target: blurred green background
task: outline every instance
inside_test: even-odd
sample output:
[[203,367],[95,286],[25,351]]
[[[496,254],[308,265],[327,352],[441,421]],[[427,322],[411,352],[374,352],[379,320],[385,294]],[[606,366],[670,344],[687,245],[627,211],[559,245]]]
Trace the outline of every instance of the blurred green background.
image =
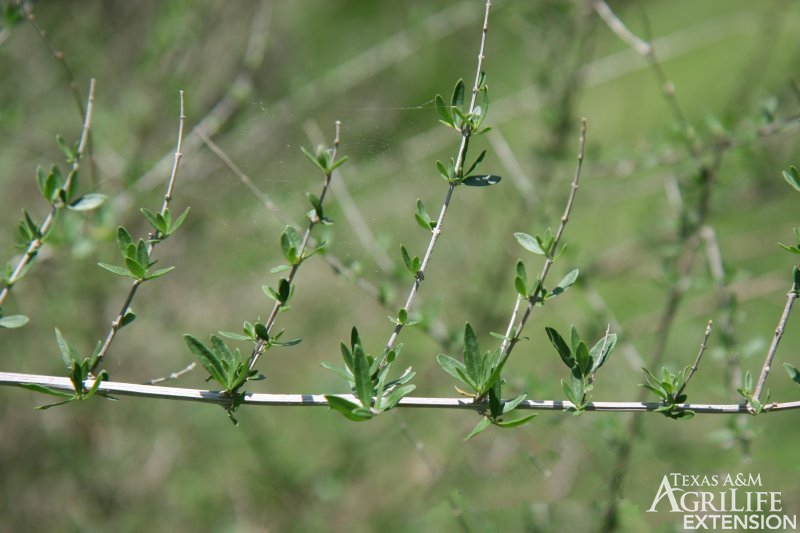
[[[436,214],[446,189],[433,164],[455,155],[458,137],[438,123],[431,101],[437,92],[448,96],[457,78],[473,79],[484,2],[309,0],[290,2],[163,1],[37,2],[30,6],[73,74],[83,100],[91,77],[97,80],[91,167],[81,173],[80,189],[113,197],[97,214],[61,216],[58,231],[4,307],[7,314],[26,313],[33,320],[22,329],[2,331],[2,372],[63,373],[52,332],[58,326],[71,343],[88,352],[105,334],[127,291],[127,283],[95,266],[118,260],[113,230],[121,223],[136,233],[147,231],[138,207],[159,208],[175,144],[179,90],[184,90],[189,118],[173,207],[192,210],[182,230],[155,251],[160,265],[176,265],[175,273],[141,288],[133,305],[140,318],[119,334],[105,365],[114,381],[141,382],[182,369],[193,360],[181,335],[205,336],[267,315],[272,306],[260,286],[277,283],[282,225],[193,132],[198,123],[294,221],[308,209],[304,192],[320,190],[320,177],[298,148],[313,145],[320,130],[330,144],[335,120],[343,121],[341,153],[350,157],[329,200],[329,251],[401,306],[412,279],[401,270],[400,243],[421,257],[428,238],[412,218],[417,197]],[[96,400],[41,412],[32,409],[49,399],[19,388],[0,389],[0,531],[143,531],[588,531],[600,525],[616,450],[631,415],[545,413],[519,430],[491,429],[465,444],[462,440],[478,419],[473,413],[404,409],[359,425],[321,408],[241,408],[235,429],[219,407],[145,399]],[[497,342],[488,332],[504,330],[514,302],[513,265],[522,257],[531,276],[541,268],[540,259],[519,248],[511,234],[556,228],[572,176],[580,116],[588,119],[587,154],[580,191],[565,239],[570,247],[552,271],[551,284],[573,268],[581,268],[584,282],[534,314],[507,368],[507,395],[527,391],[532,399],[562,399],[560,380],[569,374],[544,336],[544,325],[566,332],[572,323],[587,337],[598,339],[609,320],[606,305],[620,324],[620,347],[595,384],[594,400],[634,401],[642,378],[633,350],[649,360],[670,284],[663,270],[678,248],[675,184],[691,195],[698,174],[651,68],[606,28],[584,1],[495,1],[491,13],[485,63],[492,102],[487,121],[495,132],[473,140],[473,154],[489,150],[481,169],[505,177],[496,188],[457,190],[422,290],[419,310],[451,344],[444,348],[420,327],[403,331],[403,364],[415,367],[418,396],[452,396],[454,382],[434,364],[438,352],[459,355],[458,337],[469,320],[487,348]],[[788,289],[793,258],[775,244],[792,244],[798,197],[780,178],[781,169],[799,163],[797,131],[800,4],[791,1],[659,0],[610,4],[634,32],[652,38],[682,108],[709,159],[715,146],[724,148],[707,221],[717,235],[730,290],[738,297],[732,325],[735,345],[724,349],[717,332],[688,391],[690,401],[735,403],[742,370],[759,371]],[[698,416],[683,423],[648,414],[627,469],[619,522],[620,531],[676,530],[681,522],[665,512],[646,514],[664,474],[690,474],[761,473],[764,490],[782,491],[786,514],[800,514],[796,411],[759,417]],[[0,51],[0,258],[12,258],[21,206],[40,218],[47,212],[33,179],[36,165],[64,164],[54,135],[77,140],[82,122],[64,69],[31,24],[24,20],[1,28]],[[268,381],[252,384],[250,391],[297,393],[347,392],[319,362],[340,363],[338,344],[357,324],[368,349],[378,353],[391,332],[387,309],[316,256],[301,268],[291,312],[280,315],[278,326],[304,343],[270,351],[258,364]],[[668,340],[665,362],[673,370],[692,363],[708,319],[725,322],[703,245]],[[781,368],[784,360],[799,366],[800,328],[792,316],[769,385],[778,401],[795,400],[800,394]],[[196,369],[172,385],[205,388],[204,371]]]

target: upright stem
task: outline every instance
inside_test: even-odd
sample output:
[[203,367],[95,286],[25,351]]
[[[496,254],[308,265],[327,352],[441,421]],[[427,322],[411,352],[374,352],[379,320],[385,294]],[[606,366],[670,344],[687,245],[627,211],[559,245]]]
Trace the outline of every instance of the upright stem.
[[[311,238],[311,233],[314,227],[320,220],[315,217],[309,221],[308,225],[302,238],[301,245],[298,251],[298,255],[301,259],[293,265],[287,277],[288,284],[291,285],[303,260],[303,256]],[[263,339],[259,338],[254,348],[249,361],[248,368],[252,371],[260,357],[266,349],[269,344]],[[283,303],[277,300],[276,301],[265,323],[264,323],[267,333],[271,332]],[[331,159],[331,164],[335,163],[338,150],[340,143],[340,136],[341,122],[337,120],[335,124],[335,137],[332,150]],[[324,173],[324,183],[319,198],[320,204],[324,203],[330,184],[333,171]]]
[[[122,321],[129,310],[138,288],[144,283],[145,279],[135,279],[119,312],[112,322],[106,337],[91,369],[92,374],[98,368],[110,349],[112,343],[121,327]],[[182,149],[183,137],[185,120],[184,91],[179,92],[180,109],[178,135],[174,156],[174,160],[160,212],[163,216],[169,207],[173,195],[174,185],[180,162],[183,156]],[[153,252],[155,246],[158,242],[157,235],[151,232],[149,236],[149,243],[147,248],[148,256]]]
[[[59,200],[52,202],[50,210],[39,229],[40,237],[33,239],[29,244],[26,250],[0,292],[0,305],[1,307],[16,282],[20,279],[26,268],[36,255],[43,244],[56,218],[57,212],[64,207]],[[93,112],[95,85],[95,80],[91,78],[90,82],[88,99],[78,149],[62,188],[68,190],[77,175],[88,141]]]
[[[755,400],[760,400],[762,392],[772,365],[776,351],[785,329],[794,301],[800,297],[800,293],[798,292],[797,275],[795,275],[795,280],[791,289],[787,295],[787,300],[782,314],[776,329],[770,346],[753,396]],[[797,267],[795,267],[795,273],[797,272]]]
[[[435,226],[432,231],[427,249],[406,300],[404,308],[410,312],[418,290],[424,278],[426,270],[434,249],[442,230],[445,216],[451,200],[453,192],[459,182],[451,181],[441,207],[439,216]],[[491,0],[487,0],[485,6],[485,12],[475,77],[468,111],[466,115],[471,115],[474,110],[483,66],[486,38],[488,31],[488,24]],[[461,130],[461,140],[455,163],[455,178],[463,178],[463,168],[471,137],[473,133],[467,124]],[[404,323],[397,323],[394,328],[385,347],[381,365],[385,364],[387,358],[404,326]]]
[[551,268],[562,236],[568,222],[578,188],[584,157],[587,124],[585,118],[582,118],[577,162],[570,190],[565,208],[560,220],[560,224],[551,246],[546,255],[546,259],[541,272],[537,280],[535,289],[527,298],[528,304],[522,317],[514,330],[513,336],[509,337],[509,332],[516,317],[521,301],[518,296],[507,331],[506,337],[501,345],[501,356],[499,366],[504,365],[514,347],[518,341],[525,325],[530,316],[535,305],[542,297],[544,290],[544,284]]

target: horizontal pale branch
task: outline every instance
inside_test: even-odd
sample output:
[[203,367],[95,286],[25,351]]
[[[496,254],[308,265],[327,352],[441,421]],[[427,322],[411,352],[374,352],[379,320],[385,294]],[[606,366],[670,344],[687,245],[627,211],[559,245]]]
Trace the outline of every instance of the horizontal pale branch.
[[[211,403],[225,405],[231,400],[220,392],[215,391],[114,382],[103,382],[98,389],[103,392],[121,396],[131,396]],[[323,394],[272,394],[246,393],[243,403],[249,405],[315,407],[327,406],[328,402]],[[0,372],[0,385],[13,386],[24,384],[33,384],[67,392],[74,390],[71,381],[67,378],[54,376]],[[441,398],[407,397],[401,400],[398,406],[406,408],[432,408],[477,410],[486,405],[476,404],[467,398]],[[656,402],[589,402],[586,411],[605,412],[652,412],[663,405]],[[748,408],[743,404],[698,404],[689,403],[678,405],[682,408],[705,414],[749,414]],[[558,400],[526,400],[519,405],[517,409],[551,411],[560,411],[574,407],[571,402]],[[768,404],[763,412],[783,411],[800,408],[800,401]],[[352,394],[336,394],[341,397],[357,403]],[[87,380],[84,385],[88,388],[93,385],[93,380]]]

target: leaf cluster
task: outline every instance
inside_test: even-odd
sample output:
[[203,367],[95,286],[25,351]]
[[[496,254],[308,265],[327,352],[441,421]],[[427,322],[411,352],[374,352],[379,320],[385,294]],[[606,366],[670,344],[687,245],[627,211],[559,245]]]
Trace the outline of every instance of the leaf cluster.
[[503,381],[501,375],[505,362],[499,349],[482,352],[476,335],[470,324],[466,323],[464,331],[464,339],[463,362],[445,354],[438,354],[437,361],[443,370],[468,387],[468,392],[456,386],[456,391],[463,395],[472,397],[477,404],[484,404],[479,408],[482,418],[465,440],[471,438],[486,429],[491,425],[507,428],[519,426],[531,420],[536,414],[528,415],[520,418],[508,420],[502,417],[514,411],[527,396],[526,392],[510,400],[502,400],[501,394]]
[[[139,282],[151,280],[164,275],[174,270],[175,266],[159,269],[153,272],[149,272],[150,268],[155,265],[157,261],[151,261],[148,243],[143,239],[134,242],[133,237],[124,227],[119,226],[117,232],[117,242],[119,250],[124,262],[124,266],[115,265],[101,262],[97,264],[104,269],[121,276],[131,278]],[[184,212],[176,223],[181,223],[186,212]],[[174,228],[167,226],[167,230]]]
[[356,327],[352,327],[349,347],[342,342],[340,348],[346,367],[338,367],[323,361],[322,366],[345,379],[360,405],[340,396],[332,395],[325,395],[331,408],[353,421],[366,421],[396,406],[402,398],[411,393],[417,387],[409,382],[416,375],[409,366],[398,378],[391,380],[388,377],[397,356],[402,348],[402,343],[387,353],[384,364],[381,364],[381,359],[368,354],[365,350]]
[[660,398],[663,405],[655,410],[670,418],[677,420],[688,420],[695,416],[695,412],[691,410],[682,408],[679,404],[684,404],[687,400],[687,395],[682,392],[689,376],[690,368],[686,367],[681,371],[674,373],[670,372],[667,368],[662,367],[661,378],[658,378],[645,368],[641,368],[645,376],[646,383],[639,385],[655,394]]
[[[51,395],[63,399],[61,401],[36,407],[36,409],[42,410],[78,400],[87,400],[97,393],[102,382],[108,380],[109,376],[107,370],[101,370],[96,377],[92,376],[91,371],[97,361],[101,348],[101,343],[98,342],[92,356],[83,358],[75,348],[67,343],[59,329],[55,328],[55,334],[57,343],[62,359],[74,388],[71,393],[36,384],[19,384],[24,388]],[[83,383],[89,379],[94,379],[92,386],[87,389]],[[114,398],[105,394],[101,394],[112,401]]]
[[585,411],[597,372],[608,360],[616,345],[617,339],[616,334],[610,333],[598,340],[590,350],[582,339],[573,325],[570,332],[570,343],[568,344],[555,328],[545,327],[546,333],[550,341],[555,348],[564,364],[571,370],[569,381],[561,380],[562,388],[568,400],[574,405],[574,409],[570,409],[577,415]]

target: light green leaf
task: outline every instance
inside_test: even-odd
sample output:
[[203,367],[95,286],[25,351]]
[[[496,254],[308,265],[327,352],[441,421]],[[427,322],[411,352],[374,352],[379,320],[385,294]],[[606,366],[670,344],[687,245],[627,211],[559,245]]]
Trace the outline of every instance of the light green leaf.
[[0,328],[12,329],[21,327],[29,322],[29,318],[24,315],[11,315],[0,318]]
[[102,205],[106,201],[107,197],[106,195],[97,193],[90,193],[80,198],[67,207],[72,210],[77,211],[87,211],[95,209]]
[[469,440],[483,431],[491,425],[491,420],[487,417],[482,417],[481,419],[467,436],[464,440],[465,441]]
[[542,249],[536,239],[530,235],[520,232],[516,232],[514,236],[521,246],[527,250],[536,254],[541,255],[546,255],[545,251]]

